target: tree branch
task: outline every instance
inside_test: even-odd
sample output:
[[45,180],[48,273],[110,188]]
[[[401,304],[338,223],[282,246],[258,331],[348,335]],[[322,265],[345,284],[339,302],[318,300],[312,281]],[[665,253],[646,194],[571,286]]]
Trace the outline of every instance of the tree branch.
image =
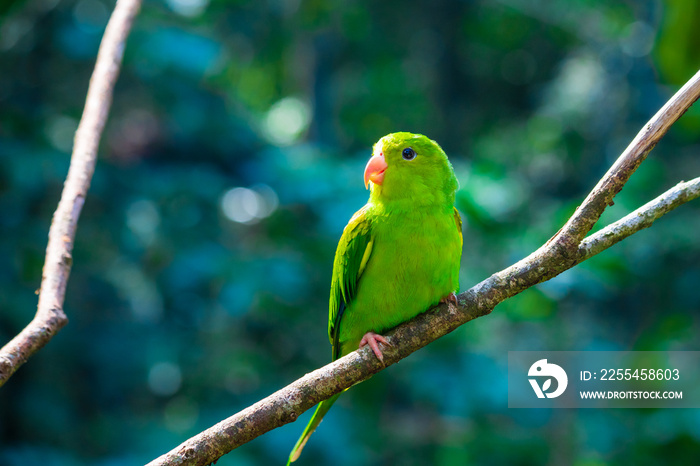
[[270,430],[293,421],[302,413],[318,403],[364,380],[467,322],[490,313],[497,304],[536,284],[546,281],[651,224],[655,220],[676,207],[700,196],[700,178],[679,185],[615,223],[585,239],[586,235],[596,223],[605,209],[668,129],[700,97],[700,72],[697,72],[644,127],[558,233],[539,249],[517,263],[495,274],[459,295],[457,306],[442,304],[397,327],[387,334],[392,346],[384,350],[384,365],[366,347],[308,374],[266,398],[191,438],[170,452],[152,461],[148,466],[177,465],[207,465],[239,446]]
[[685,203],[700,197],[700,177],[687,182],[682,182],[658,197],[614,223],[607,226],[601,230],[583,240],[579,247],[580,261],[586,260],[635,233],[650,226],[659,218],[679,206]]
[[43,271],[37,311],[33,320],[14,338],[0,350],[0,387],[15,373],[14,372],[49,341],[68,321],[62,307],[72,263],[72,253],[78,220],[93,175],[99,143],[111,104],[114,85],[118,76],[126,40],[135,17],[140,7],[141,0],[118,0],[105,31],[98,53],[95,67],[90,82],[83,114],[76,133],[71,161],[61,198],[51,224]]
[[659,141],[668,130],[700,96],[700,70],[662,107],[642,129],[608,171],[588,195],[582,204],[557,235],[559,241],[563,242],[570,251],[574,251],[578,244],[597,222],[606,207],[613,204],[613,199]]

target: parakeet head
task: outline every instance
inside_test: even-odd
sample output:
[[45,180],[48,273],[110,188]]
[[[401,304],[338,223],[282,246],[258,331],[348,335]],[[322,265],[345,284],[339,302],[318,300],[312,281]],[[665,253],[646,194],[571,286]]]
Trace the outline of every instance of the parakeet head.
[[384,136],[374,145],[373,154],[366,167],[364,177],[366,187],[370,188],[370,201],[386,204],[409,200],[413,206],[433,204],[452,208],[458,183],[452,167],[445,153],[437,143],[423,135],[404,132],[399,132]]

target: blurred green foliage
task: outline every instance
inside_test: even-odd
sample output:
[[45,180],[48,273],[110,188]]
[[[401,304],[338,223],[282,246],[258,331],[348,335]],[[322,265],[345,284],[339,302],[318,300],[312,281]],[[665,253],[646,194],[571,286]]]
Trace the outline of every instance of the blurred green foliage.
[[[461,287],[465,289],[529,253],[553,235],[638,130],[700,64],[696,1],[502,0],[420,2],[296,0],[147,0],[131,34],[92,186],[80,222],[65,307],[71,323],[0,390],[0,465],[120,465],[144,463],[330,360],[326,329],[328,289],[335,245],[347,220],[366,200],[361,174],[372,144],[386,133],[401,130],[424,133],[440,142],[450,156],[462,185],[456,201],[466,220]],[[299,464],[386,465],[693,464],[700,453],[700,413],[696,410],[508,410],[505,392],[508,350],[699,350],[700,209],[696,201],[588,262],[502,304],[490,316],[473,322],[345,394],[312,439]],[[59,197],[97,48],[114,2],[104,0],[6,0],[0,4],[0,330],[3,343],[17,333],[34,315],[48,227]],[[680,181],[700,175],[700,112],[695,108],[673,128],[605,214],[602,223],[613,221]],[[219,460],[220,465],[282,464],[309,416],[259,438]]]

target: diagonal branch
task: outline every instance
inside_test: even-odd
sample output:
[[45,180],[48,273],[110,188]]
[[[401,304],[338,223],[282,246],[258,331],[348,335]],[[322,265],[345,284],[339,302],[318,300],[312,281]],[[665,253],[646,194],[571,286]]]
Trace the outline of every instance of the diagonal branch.
[[579,246],[580,261],[585,260],[599,253],[642,229],[648,228],[659,218],[679,206],[685,203],[700,197],[700,177],[687,182],[682,182],[655,199],[624,217],[583,240]]
[[558,240],[566,244],[571,251],[575,250],[579,243],[596,223],[607,206],[612,205],[614,196],[621,190],[630,177],[669,129],[700,96],[700,70],[651,118],[594,188],[556,236]]
[[148,466],[180,465],[207,465],[239,446],[275,428],[293,421],[302,413],[318,403],[364,380],[467,322],[490,313],[496,305],[534,285],[548,280],[638,231],[651,225],[653,221],[682,204],[700,196],[700,178],[680,184],[627,216],[585,239],[584,238],[635,170],[670,127],[700,97],[700,72],[698,72],[645,126],[558,233],[539,249],[517,263],[495,274],[458,296],[458,305],[441,305],[399,326],[387,334],[392,346],[384,350],[384,365],[366,347],[308,374],[253,405],[191,438],[170,452],[152,461]]
[[78,220],[94,171],[99,143],[111,104],[114,85],[118,76],[126,40],[135,17],[140,7],[141,0],[118,0],[105,31],[99,50],[94,71],[91,78],[83,114],[75,136],[73,152],[69,170],[60,201],[51,223],[37,311],[33,320],[14,338],[0,350],[0,387],[14,374],[14,372],[49,341],[68,321],[63,308],[66,287],[72,264],[72,253]]

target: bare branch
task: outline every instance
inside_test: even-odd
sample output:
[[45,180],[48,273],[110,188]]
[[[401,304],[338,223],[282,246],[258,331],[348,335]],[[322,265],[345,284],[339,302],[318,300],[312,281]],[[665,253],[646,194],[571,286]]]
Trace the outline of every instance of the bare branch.
[[135,17],[140,7],[141,0],[118,0],[105,31],[99,50],[94,71],[91,78],[83,114],[75,136],[71,163],[60,201],[54,214],[50,229],[37,311],[33,320],[14,338],[0,350],[0,386],[4,385],[14,372],[49,341],[68,322],[62,307],[72,262],[72,253],[78,220],[93,175],[99,143],[111,104],[114,85],[118,76],[126,40]]
[[302,413],[316,404],[367,378],[471,320],[490,313],[497,304],[536,284],[546,281],[651,224],[656,219],[678,206],[700,196],[700,179],[681,184],[617,222],[584,240],[585,236],[643,160],[670,127],[700,96],[700,72],[698,72],[648,123],[591,192],[561,230],[542,247],[517,263],[495,274],[459,295],[457,306],[443,304],[397,327],[387,334],[392,346],[383,350],[384,364],[378,361],[369,348],[361,349],[306,375],[290,385],[188,440],[170,452],[152,461],[148,466],[181,465],[208,465],[233,449],[272,429],[293,421]]
[[581,256],[581,261],[588,259],[642,229],[650,227],[657,219],[679,206],[685,203],[700,197],[700,178],[696,178],[690,181],[680,183],[660,196],[619,220],[583,240],[578,248]]
[[563,244],[571,255],[575,252],[580,242],[596,223],[607,206],[613,205],[613,199],[659,141],[668,130],[700,96],[700,70],[656,113],[656,114],[642,129],[608,171],[593,189],[569,220],[553,239]]

